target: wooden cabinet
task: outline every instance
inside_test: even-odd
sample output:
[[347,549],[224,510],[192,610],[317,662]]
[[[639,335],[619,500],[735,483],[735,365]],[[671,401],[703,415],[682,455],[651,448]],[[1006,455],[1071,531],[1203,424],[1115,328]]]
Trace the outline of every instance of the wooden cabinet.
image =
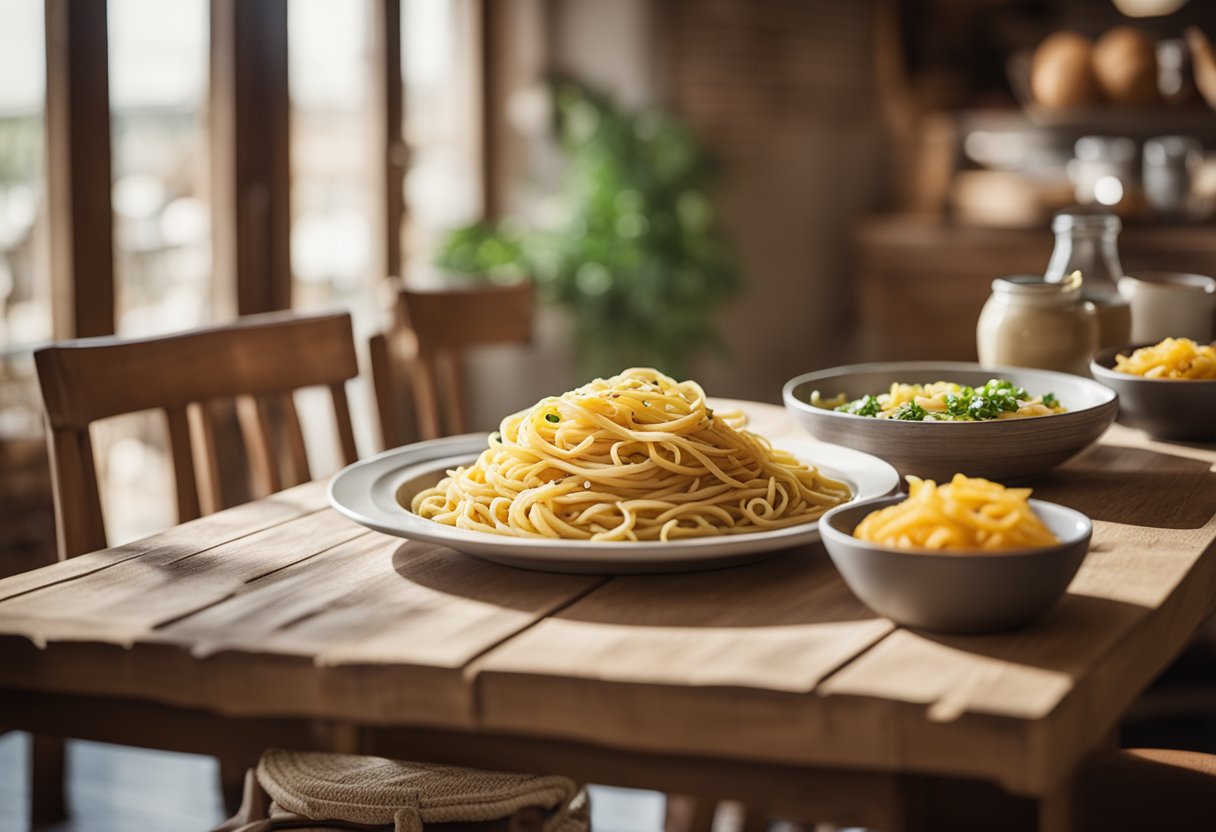
[[[861,321],[867,358],[874,360],[930,359],[976,361],[975,326],[994,277],[1015,274],[1041,274],[1046,267],[1055,239],[1049,228],[1008,230],[958,226],[936,217],[885,215],[863,220],[857,232]],[[1133,274],[1137,269],[1179,271],[1216,275],[1216,224],[1178,226],[1130,225],[1120,235],[1121,260],[1125,271]]]

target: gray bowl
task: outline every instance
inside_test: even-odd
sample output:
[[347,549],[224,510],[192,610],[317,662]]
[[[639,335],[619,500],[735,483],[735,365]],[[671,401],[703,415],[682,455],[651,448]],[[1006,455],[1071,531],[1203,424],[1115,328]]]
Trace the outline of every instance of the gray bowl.
[[828,512],[820,521],[821,538],[832,560],[853,593],[872,610],[903,626],[947,633],[981,633],[1005,630],[1024,625],[1048,610],[1061,597],[1082,563],[1092,537],[1092,523],[1083,513],[1052,503],[1030,499],[1032,509],[1062,542],[1054,547],[992,553],[944,554],[888,548],[853,538],[855,526],[870,512],[904,500],[899,496],[842,505]]
[[[787,382],[782,392],[786,408],[805,429],[818,439],[858,449],[887,460],[903,475],[908,474],[945,481],[958,472],[996,480],[1023,480],[1045,473],[1095,442],[1114,420],[1118,406],[1112,389],[1087,378],[1059,372],[1011,367],[984,367],[976,363],[948,362],[893,362],[844,366],[800,375]],[[1061,414],[1026,419],[973,422],[910,422],[859,416],[811,406],[810,395],[816,389],[827,398],[843,392],[849,399],[887,391],[892,383],[928,383],[943,380],[979,387],[991,378],[1006,378],[1037,395],[1053,392],[1069,411]]]
[[1116,355],[1130,353],[1146,344],[1134,344],[1123,347],[1105,349],[1096,354],[1091,364],[1091,371],[1096,379],[1117,392],[1119,399],[1119,420],[1158,438],[1187,441],[1216,440],[1216,380],[1151,379],[1118,372],[1113,369]]

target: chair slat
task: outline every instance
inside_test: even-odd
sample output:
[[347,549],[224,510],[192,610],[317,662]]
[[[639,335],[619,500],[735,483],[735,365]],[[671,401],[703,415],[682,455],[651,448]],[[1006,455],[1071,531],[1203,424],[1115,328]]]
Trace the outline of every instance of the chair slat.
[[419,419],[412,382],[417,362],[417,342],[411,331],[401,328],[374,335],[369,342],[372,376],[383,449],[398,447],[420,439]]
[[238,418],[250,465],[255,494],[261,498],[282,489],[282,483],[275,453],[266,401],[261,396],[238,396],[236,400]]
[[285,486],[299,485],[312,479],[302,427],[292,393],[288,392],[277,395],[276,399],[283,430],[284,439],[287,449],[287,458],[290,464],[289,476],[284,481]]
[[403,444],[399,422],[398,403],[392,357],[389,350],[388,336],[383,333],[378,333],[369,339],[369,350],[372,380],[380,431],[381,447],[385,449],[393,448]]
[[433,439],[443,435],[441,426],[436,367],[432,356],[419,356],[415,363],[411,377],[418,416],[419,432],[422,439]]
[[56,515],[57,548],[61,560],[103,548],[107,545],[91,441],[86,427],[82,430],[54,431],[48,444],[52,474]]
[[333,403],[340,447],[344,464],[349,465],[357,460],[358,456],[344,383],[339,382],[329,385]]
[[463,362],[460,355],[454,350],[446,349],[436,358],[443,360],[438,366],[442,368],[446,377],[445,386],[445,413],[451,434],[462,434],[467,432],[466,382]]
[[214,425],[208,402],[198,402],[187,406],[187,415],[190,426],[192,452],[198,484],[200,511],[204,515],[216,512],[225,507],[221,484],[221,477],[215,443]]
[[178,518],[179,523],[194,519],[200,516],[201,512],[187,409],[184,405],[164,409],[173,464]]

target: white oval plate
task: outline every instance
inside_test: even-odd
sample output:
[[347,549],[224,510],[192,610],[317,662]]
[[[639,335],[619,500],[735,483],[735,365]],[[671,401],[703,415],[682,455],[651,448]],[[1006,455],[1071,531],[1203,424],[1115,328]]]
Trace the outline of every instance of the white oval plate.
[[[406,503],[420,490],[434,485],[451,468],[472,462],[487,446],[486,434],[473,434],[427,441],[394,449],[348,466],[336,475],[329,486],[330,503],[341,513],[363,525],[388,534],[442,545],[504,565],[547,571],[604,574],[685,571],[725,567],[751,561],[783,549],[819,540],[818,520],[771,531],[657,542],[580,541],[507,537],[451,527],[418,517],[397,501],[400,492]],[[879,458],[841,446],[806,440],[782,441],[782,447],[829,476],[847,483],[858,501],[891,494],[899,484],[896,470]]]

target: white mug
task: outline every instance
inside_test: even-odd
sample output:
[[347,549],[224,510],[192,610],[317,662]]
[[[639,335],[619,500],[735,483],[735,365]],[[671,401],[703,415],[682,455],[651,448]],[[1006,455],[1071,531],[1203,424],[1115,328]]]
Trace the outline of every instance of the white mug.
[[1187,337],[1204,344],[1212,339],[1213,317],[1216,312],[1216,279],[1199,275],[1169,272],[1140,272],[1135,275],[1125,275],[1118,282],[1119,293],[1129,302],[1132,317],[1131,338],[1134,343],[1154,343],[1168,337]]

